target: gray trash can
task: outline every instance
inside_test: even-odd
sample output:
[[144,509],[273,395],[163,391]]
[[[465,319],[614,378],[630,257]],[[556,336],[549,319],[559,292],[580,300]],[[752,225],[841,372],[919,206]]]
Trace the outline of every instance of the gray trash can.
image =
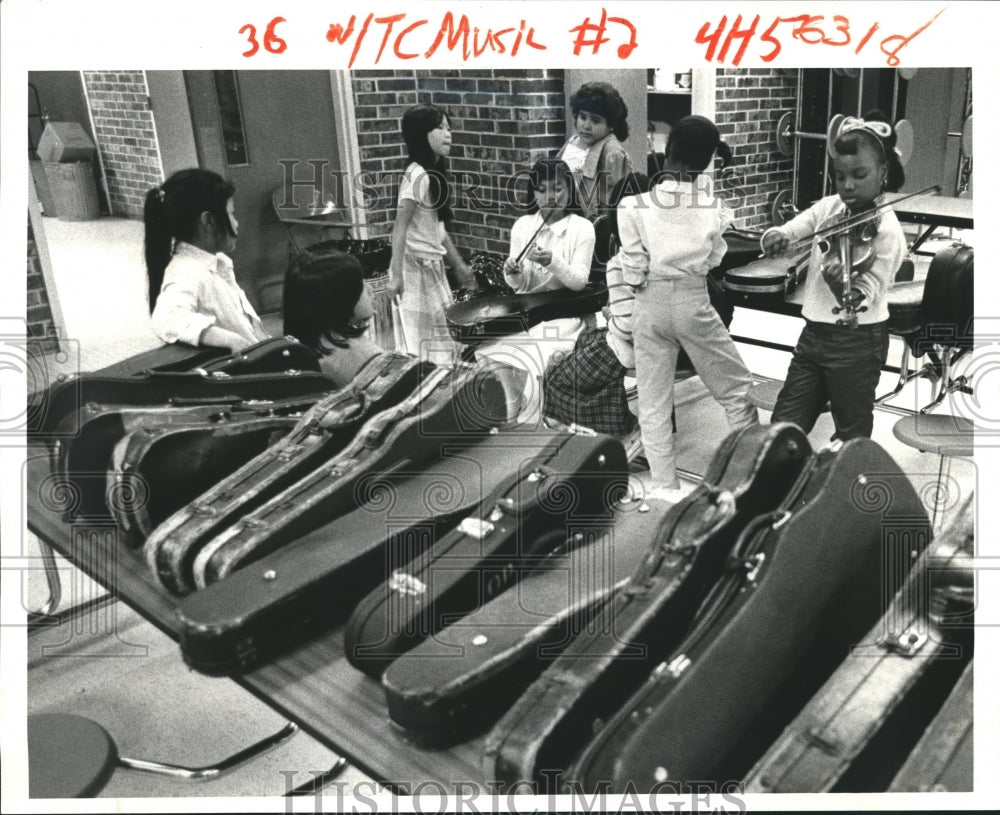
[[63,221],[86,221],[98,218],[100,213],[92,162],[96,159],[96,147],[79,124],[74,122],[50,122],[46,126],[38,145],[37,152],[42,162],[51,200],[56,212],[49,212],[49,207],[43,206],[47,214],[55,214]]

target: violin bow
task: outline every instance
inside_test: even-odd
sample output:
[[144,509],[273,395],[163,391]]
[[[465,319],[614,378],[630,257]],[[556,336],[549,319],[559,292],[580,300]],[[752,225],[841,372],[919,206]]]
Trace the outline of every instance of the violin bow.
[[547,212],[542,215],[542,222],[525,246],[518,255],[515,260],[516,264],[519,266],[533,246],[535,241],[538,237],[543,228],[547,225],[548,218],[551,212]]
[[786,252],[794,252],[812,243],[816,239],[829,238],[876,219],[881,213],[892,209],[907,200],[932,193],[939,194],[942,189],[940,185],[933,185],[922,190],[904,196],[894,201],[885,203],[845,219],[840,223],[831,225],[793,242],[789,243]]

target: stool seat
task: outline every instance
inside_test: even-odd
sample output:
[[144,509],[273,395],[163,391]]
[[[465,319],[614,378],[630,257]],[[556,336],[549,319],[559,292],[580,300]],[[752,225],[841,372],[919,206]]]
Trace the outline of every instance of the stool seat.
[[902,335],[910,334],[920,331],[924,321],[922,310],[922,304],[925,281],[920,280],[895,284],[886,291],[886,298],[889,315],[887,326],[890,332]]
[[974,423],[965,418],[942,414],[917,414],[901,418],[893,427],[894,436],[900,441],[922,452],[930,452],[945,456],[973,456],[975,427]]
[[87,718],[69,714],[36,714],[28,717],[27,728],[29,771],[29,796],[33,798],[65,798],[92,797],[105,785],[116,767],[118,759],[117,749],[111,736],[102,726]]

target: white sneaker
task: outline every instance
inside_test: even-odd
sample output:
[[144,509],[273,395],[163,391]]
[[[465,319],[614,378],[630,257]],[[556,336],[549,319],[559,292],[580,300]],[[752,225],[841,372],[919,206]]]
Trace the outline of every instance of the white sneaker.
[[677,487],[651,486],[646,489],[645,499],[663,500],[671,504],[676,504],[692,492],[694,486],[682,484]]

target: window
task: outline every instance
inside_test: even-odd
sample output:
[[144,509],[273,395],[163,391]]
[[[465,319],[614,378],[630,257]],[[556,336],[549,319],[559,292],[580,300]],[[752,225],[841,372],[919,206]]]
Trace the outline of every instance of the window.
[[246,139],[246,135],[237,79],[236,71],[213,71],[216,92],[221,119],[227,167],[249,165]]

